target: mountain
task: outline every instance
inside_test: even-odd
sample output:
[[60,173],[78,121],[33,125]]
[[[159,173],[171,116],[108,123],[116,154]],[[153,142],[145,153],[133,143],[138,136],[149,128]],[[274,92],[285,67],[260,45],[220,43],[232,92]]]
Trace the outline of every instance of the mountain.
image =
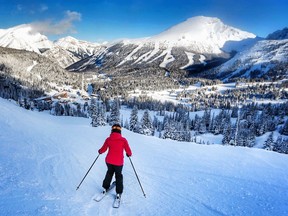
[[62,38],[54,42],[54,45],[57,46],[61,47],[66,50],[76,54],[82,58],[85,58],[91,55],[95,54],[102,45],[101,44],[88,42],[86,41],[78,40],[70,36],[66,36],[68,37]]
[[[131,159],[147,197],[145,199],[143,195],[132,167],[127,157],[123,168],[124,184],[124,191],[120,208],[115,210],[112,206],[115,190],[111,191],[101,202],[97,203],[92,199],[94,195],[100,193],[102,189],[102,182],[106,172],[105,153],[100,156],[78,190],[76,188],[96,157],[99,149],[111,130],[109,126],[95,128],[90,125],[91,120],[87,118],[79,118],[63,116],[58,118],[45,112],[26,110],[17,106],[12,102],[0,98],[0,141],[1,147],[0,168],[1,172],[0,211],[2,215],[87,215],[117,215],[133,216],[138,215],[172,216],[179,215],[209,216],[228,215],[287,215],[288,165],[288,159],[287,155],[261,149],[218,145],[216,140],[214,145],[202,145],[185,142],[180,142],[137,134],[123,128],[122,133],[127,139],[133,152]],[[120,109],[124,121],[130,117],[126,110]]]
[[12,48],[14,49],[32,51],[45,56],[56,62],[64,68],[82,59],[92,55],[103,49],[102,45],[79,40],[69,36],[58,40],[54,42],[50,41],[47,37],[34,30],[32,25],[28,24],[25,24],[7,29],[0,29],[0,47]]
[[51,60],[38,53],[29,51],[0,47],[0,97],[11,98],[17,101],[20,98],[28,98],[33,99],[44,95],[45,93],[58,92],[68,86],[80,89],[81,85],[81,81],[79,75],[67,71]]
[[217,18],[198,16],[189,19],[157,35],[147,38],[142,39],[124,40],[113,44],[104,51],[94,56],[89,60],[78,63],[69,67],[70,70],[83,70],[96,68],[104,69],[126,67],[153,66],[165,68],[184,69],[195,64],[209,64],[210,61],[216,58],[222,58],[227,59],[232,56],[228,53],[224,52],[222,49],[226,42],[231,41],[241,41],[250,38],[255,38],[255,35],[226,25],[219,19]]
[[70,36],[67,37],[63,38],[62,38],[54,42],[53,46],[48,50],[44,53],[44,55],[54,61],[58,61],[59,65],[65,68],[72,64],[88,57],[97,53],[105,48],[103,45],[80,40],[78,40]]
[[31,25],[27,24],[23,24],[18,26],[7,29],[1,29],[0,32],[0,46],[22,50],[32,51],[40,54],[43,51],[52,47],[52,42],[48,40],[49,39],[45,36],[39,33],[34,31]]
[[267,80],[271,80],[272,79],[276,80],[288,78],[287,67],[288,69],[288,39],[281,39],[284,34],[278,32],[277,34],[273,33],[268,38],[275,38],[270,40],[261,40],[254,44],[251,48],[244,50],[236,55],[231,59],[218,67],[212,69],[202,74],[202,76],[207,77],[211,77],[220,79],[225,80],[242,77],[245,78],[263,78]]
[[276,31],[268,35],[266,39],[269,40],[279,40],[288,39],[288,29],[287,27],[281,30]]

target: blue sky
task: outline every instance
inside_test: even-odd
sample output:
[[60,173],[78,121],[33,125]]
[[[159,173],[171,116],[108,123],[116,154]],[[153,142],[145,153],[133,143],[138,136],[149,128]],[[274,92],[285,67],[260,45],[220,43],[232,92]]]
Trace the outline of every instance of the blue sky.
[[0,0],[0,29],[4,29],[26,23],[35,23],[44,34],[52,40],[69,35],[78,39],[96,42],[107,41],[123,38],[137,38],[151,36],[159,33],[174,25],[184,21],[190,17],[202,15],[221,18],[220,19],[226,24],[255,34],[262,37],[266,37],[271,32],[288,27],[288,0],[117,0],[37,0]]

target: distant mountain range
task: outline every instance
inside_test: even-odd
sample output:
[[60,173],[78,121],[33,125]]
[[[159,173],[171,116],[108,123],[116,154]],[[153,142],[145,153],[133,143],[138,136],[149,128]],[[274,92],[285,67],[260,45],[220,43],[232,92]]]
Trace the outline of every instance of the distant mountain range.
[[[227,59],[231,57],[230,53],[221,50],[227,41],[240,41],[251,38],[256,38],[256,35],[228,26],[221,22],[218,18],[213,18],[200,16],[198,17],[191,18],[157,35],[148,38],[129,40],[123,40],[111,45],[105,50],[97,55],[92,56],[81,63],[77,63],[69,67],[70,70],[83,70],[95,68],[105,69],[110,68],[151,66],[172,69],[184,69],[195,64],[202,64],[216,58],[222,58]],[[89,60],[90,64],[86,64]]]
[[66,37],[58,40],[54,42],[50,41],[47,37],[33,30],[33,25],[25,24],[4,30],[2,28],[0,31],[0,46],[8,48],[12,48],[22,50],[32,51],[37,53],[42,54],[52,60],[57,62],[61,66],[64,68],[82,59],[94,54],[98,51],[103,48],[100,44],[94,43],[78,40],[72,37]]
[[23,50],[32,51],[47,57],[51,60],[58,63],[61,67],[66,68],[71,71],[104,71],[125,73],[125,71],[136,69],[141,71],[147,68],[156,68],[171,71],[183,71],[189,76],[198,75],[213,78],[226,79],[240,77],[259,77],[266,76],[273,68],[285,66],[287,62],[287,55],[288,28],[271,33],[266,39],[260,38],[255,35],[224,24],[220,19],[211,17],[198,16],[189,19],[164,31],[157,35],[141,39],[123,40],[105,45],[83,41],[70,37],[62,38],[55,42],[49,41],[47,37],[39,33],[34,31],[32,25],[22,25],[7,29],[0,29],[0,46],[5,47]]

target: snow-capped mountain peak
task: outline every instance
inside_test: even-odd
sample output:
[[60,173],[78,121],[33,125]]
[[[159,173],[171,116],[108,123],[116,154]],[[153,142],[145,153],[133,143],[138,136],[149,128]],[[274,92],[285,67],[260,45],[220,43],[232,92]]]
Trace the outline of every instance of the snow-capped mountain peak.
[[201,16],[193,17],[181,23],[172,27],[165,31],[157,35],[150,38],[149,40],[154,41],[158,41],[161,43],[165,43],[171,46],[181,46],[190,47],[192,46],[196,48],[196,51],[203,53],[207,52],[210,53],[221,53],[221,50],[220,50],[227,41],[240,41],[244,39],[257,37],[254,34],[237,29],[224,24],[221,20],[217,18]]
[[[242,41],[248,39],[255,38],[255,35],[224,24],[220,19],[211,17],[198,16],[190,18],[183,22],[176,25],[157,35],[145,38],[129,40],[127,39],[110,46],[100,55],[92,60],[91,59],[92,67],[99,67],[99,66],[108,68],[115,67],[120,67],[124,66],[131,67],[131,65],[153,65],[168,69],[173,67],[175,68],[184,69],[195,64],[206,64],[206,61],[211,61],[213,58],[218,57],[228,59],[231,55],[223,49],[225,44],[232,41]],[[85,70],[88,65],[86,61],[76,65],[71,65],[70,70]]]
[[95,50],[98,50],[101,45],[97,43],[93,43],[76,39],[76,38],[69,36],[62,38],[54,42],[54,45],[59,46],[68,51],[78,53],[78,52],[83,53],[90,55],[94,54]]
[[0,32],[0,46],[23,50],[34,51],[32,52],[40,53],[42,48],[43,49],[48,49],[52,47],[52,42],[48,40],[48,38],[38,32],[34,31],[33,27],[29,24],[25,24],[21,25],[18,25],[18,26],[7,29],[1,29]]
[[47,37],[43,35],[34,29],[32,24],[24,24],[6,29],[0,29],[0,46],[10,48],[35,52],[39,54],[42,54],[47,57],[54,61],[58,62],[58,64],[64,68],[82,59],[94,54],[100,50],[103,46],[96,43],[92,43],[84,41],[78,40],[70,36],[60,39],[54,42],[50,41]]

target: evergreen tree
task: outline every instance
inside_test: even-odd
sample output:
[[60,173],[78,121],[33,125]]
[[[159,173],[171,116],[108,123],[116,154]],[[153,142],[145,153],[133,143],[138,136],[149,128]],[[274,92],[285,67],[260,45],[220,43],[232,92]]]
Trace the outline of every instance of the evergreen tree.
[[195,115],[194,125],[194,129],[196,133],[199,133],[201,127],[202,119],[202,118],[198,116],[198,114]]
[[147,110],[145,110],[142,118],[141,121],[140,133],[143,134],[150,136],[153,136],[154,134],[154,129],[151,118],[149,114],[149,111]]
[[278,136],[274,144],[274,146],[273,150],[280,153],[281,152],[283,139],[282,136]]
[[91,116],[91,120],[92,118],[91,124],[93,127],[104,126],[106,125],[105,108],[104,104],[100,101],[95,100],[97,99],[92,99],[94,100],[91,100],[90,110]]
[[203,121],[204,123],[206,128],[205,131],[208,130],[210,122],[211,114],[211,109],[207,110],[209,109],[205,109],[204,113],[202,119],[203,117]]
[[237,118],[238,116],[238,107],[236,106],[235,105],[232,109],[231,117],[233,118]]
[[265,120],[266,119],[266,115],[262,112],[259,116],[258,114],[258,118],[256,120],[256,125],[255,123],[256,129],[256,135],[259,136],[260,136],[267,132],[267,124]]
[[138,109],[136,105],[135,104],[131,112],[130,117],[130,121],[129,130],[135,132],[137,132],[138,134],[139,130],[138,115]]
[[225,145],[231,144],[230,143],[233,137],[230,135],[232,135],[231,128],[231,122],[229,122],[225,127],[223,135],[222,144]]
[[166,115],[165,114],[164,121],[164,129],[162,137],[163,139],[167,139],[167,138],[175,140],[175,135],[177,131],[176,125],[175,122]]
[[109,125],[118,124],[120,124],[120,104],[119,100],[115,99],[112,104],[111,108],[111,112],[109,120]]
[[288,139],[284,139],[282,142],[281,154],[282,153],[288,154]]
[[286,135],[287,137],[288,133],[288,119],[287,119],[284,124],[282,128],[281,129],[280,133],[283,135]]
[[268,137],[264,144],[263,148],[267,150],[273,151],[274,149],[273,133],[274,132],[271,132]]

